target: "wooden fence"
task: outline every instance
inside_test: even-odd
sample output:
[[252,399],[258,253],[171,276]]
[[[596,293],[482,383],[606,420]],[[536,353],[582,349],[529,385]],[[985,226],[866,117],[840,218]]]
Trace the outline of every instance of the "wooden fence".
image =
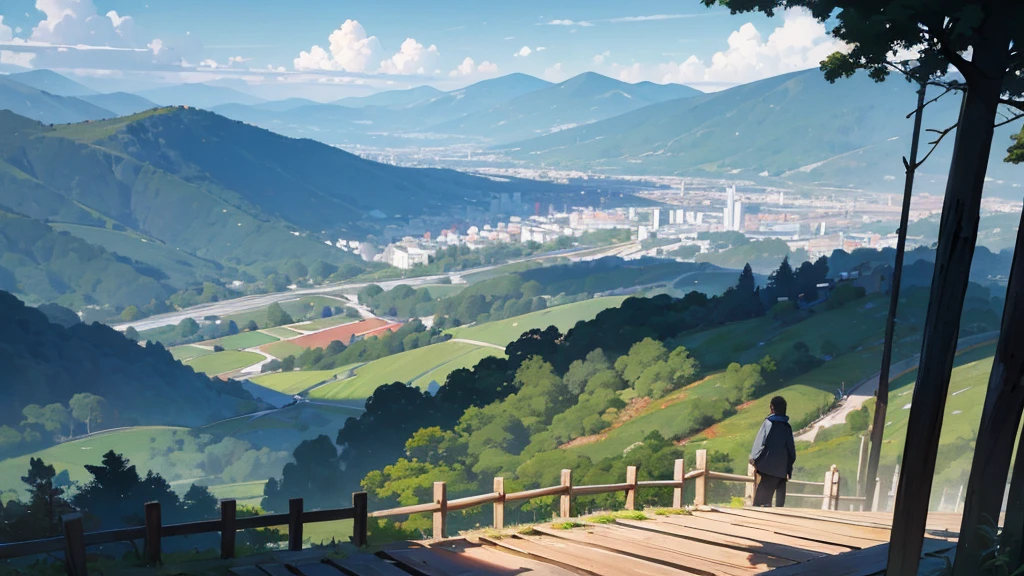
[[[637,467],[627,466],[625,482],[614,484],[573,486],[571,469],[562,469],[559,485],[509,493],[505,493],[503,477],[494,478],[493,492],[449,500],[445,482],[433,483],[433,502],[371,512],[367,512],[367,495],[364,491],[352,494],[352,507],[329,510],[304,511],[302,498],[289,500],[289,513],[237,518],[235,500],[221,501],[221,519],[168,525],[162,524],[160,503],[152,502],[145,504],[145,526],[85,533],[81,514],[70,514],[63,518],[63,536],[37,540],[0,545],[0,560],[53,552],[64,551],[68,574],[72,576],[86,576],[86,546],[138,540],[144,540],[143,557],[149,565],[161,563],[161,538],[219,532],[221,557],[227,559],[235,557],[236,531],[288,525],[288,550],[302,550],[303,524],[353,519],[353,543],[358,547],[367,543],[367,519],[429,513],[433,515],[432,535],[434,539],[446,538],[447,513],[489,504],[493,505],[493,528],[504,528],[505,503],[559,495],[559,518],[570,518],[573,497],[606,493],[625,492],[625,510],[635,510],[637,491],[641,489],[673,488],[672,507],[683,507],[683,492],[687,481],[694,481],[694,506],[707,505],[707,482],[711,480],[744,483],[747,503],[751,503],[755,487],[755,477],[750,467],[747,475],[718,472],[707,469],[707,450],[697,450],[694,470],[686,472],[683,458],[674,461],[673,479],[667,480],[637,481]],[[815,487],[822,491],[816,494],[788,493],[786,498],[820,499],[822,510],[837,510],[841,500],[864,505],[865,497],[840,497],[840,471],[833,465],[825,474],[823,482],[789,480],[788,485]]]

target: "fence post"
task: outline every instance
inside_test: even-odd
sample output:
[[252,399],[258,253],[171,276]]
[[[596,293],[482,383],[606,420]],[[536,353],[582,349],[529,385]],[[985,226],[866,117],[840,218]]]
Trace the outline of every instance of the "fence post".
[[630,485],[630,488],[627,488],[625,495],[625,509],[630,511],[635,510],[635,505],[637,486],[637,470],[636,466],[628,466],[626,470],[626,484]]
[[750,506],[752,505],[756,489],[758,478],[756,469],[754,465],[748,462],[747,469],[747,475],[754,479],[750,482],[744,484],[744,495],[745,505]]
[[228,559],[234,558],[235,554],[236,532],[236,500],[223,500],[220,506],[221,510],[221,559]]
[[703,449],[696,451],[695,458],[695,468],[702,473],[695,478],[695,495],[694,506],[701,506],[706,504],[707,462],[707,451]]
[[891,511],[898,489],[900,473],[900,466],[897,464],[894,470],[893,477],[893,481],[888,496],[886,507],[886,511]]
[[679,483],[673,490],[673,508],[677,509],[681,509],[683,505],[683,496],[685,477],[685,466],[684,459],[676,459],[674,463],[673,480]]
[[434,503],[440,506],[440,510],[433,513],[433,539],[438,540],[445,538],[446,534],[447,500],[446,482],[435,482],[433,486],[433,491]]
[[303,498],[293,498],[289,500],[289,522],[288,526],[289,534],[288,540],[289,544],[289,551],[299,551],[302,549],[303,531],[303,522],[302,518],[303,512]]
[[65,559],[68,576],[86,576],[87,572],[84,537],[83,516],[78,513],[63,515],[63,529],[65,544]]
[[876,476],[875,483],[875,489],[870,509],[873,513],[879,511],[879,505],[881,490],[881,479]]
[[833,484],[833,503],[832,510],[839,510],[841,481],[841,473],[837,466],[834,465]]
[[572,486],[571,469],[564,469],[561,471],[560,484],[563,487],[564,491],[560,497],[559,514],[560,518],[567,518],[571,517],[571,494]]
[[366,491],[356,492],[352,494],[352,505],[354,510],[353,519],[353,544],[357,547],[367,546],[368,498]]
[[867,441],[867,436],[862,435],[860,448],[858,458],[857,475],[856,477],[855,496],[864,496],[867,485],[867,480],[866,476],[867,472],[865,465],[868,459],[868,455],[869,444]]
[[495,477],[493,481],[493,491],[498,494],[498,498],[493,505],[493,527],[497,530],[502,530],[504,526],[505,496],[504,481],[504,477]]
[[831,506],[832,480],[834,466],[825,471],[823,485],[823,489],[822,510],[829,510]]
[[145,521],[145,542],[144,549],[146,562],[152,565],[159,564],[161,560],[161,513],[160,502],[146,502],[144,509]]

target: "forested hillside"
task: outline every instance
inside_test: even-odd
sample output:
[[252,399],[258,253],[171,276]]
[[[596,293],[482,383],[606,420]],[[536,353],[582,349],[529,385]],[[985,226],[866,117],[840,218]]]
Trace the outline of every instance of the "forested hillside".
[[142,346],[109,327],[97,323],[64,325],[52,321],[43,312],[25,305],[10,293],[0,291],[0,356],[5,386],[5,401],[0,408],[0,458],[23,453],[50,445],[57,439],[64,439],[107,428],[144,424],[194,426],[256,410],[259,406],[237,382],[213,380],[180,364],[159,343]]

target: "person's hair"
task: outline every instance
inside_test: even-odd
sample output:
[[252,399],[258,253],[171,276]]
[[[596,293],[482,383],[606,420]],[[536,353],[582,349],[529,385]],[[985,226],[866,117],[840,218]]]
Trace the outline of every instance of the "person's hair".
[[787,405],[786,401],[783,397],[779,396],[774,396],[770,401],[770,405],[775,415],[784,416],[786,415]]

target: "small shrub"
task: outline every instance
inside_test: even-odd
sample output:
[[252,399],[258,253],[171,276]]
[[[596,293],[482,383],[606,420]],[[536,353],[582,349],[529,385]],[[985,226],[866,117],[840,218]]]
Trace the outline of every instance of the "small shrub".
[[225,350],[223,346],[219,345],[214,345],[213,350],[215,353],[218,352],[222,352]]
[[565,521],[565,522],[552,523],[552,528],[560,530],[567,530],[580,527],[585,527],[585,524],[577,521]]
[[742,497],[735,496],[731,498],[730,507],[733,508],[743,508],[746,500]]
[[691,515],[690,511],[686,509],[674,508],[661,508],[653,511],[654,514],[660,516],[685,515]]

